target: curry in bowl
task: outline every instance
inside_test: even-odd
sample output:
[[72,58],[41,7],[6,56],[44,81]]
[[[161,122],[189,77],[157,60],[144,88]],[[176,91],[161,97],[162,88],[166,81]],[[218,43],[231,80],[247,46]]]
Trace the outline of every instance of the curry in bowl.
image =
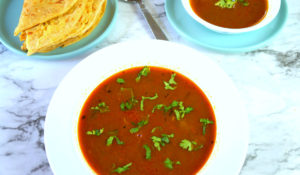
[[78,124],[78,137],[81,151],[84,156],[86,161],[94,172],[101,175],[112,174],[147,174],[151,175],[158,174],[197,174],[205,164],[209,158],[213,150],[216,139],[216,121],[213,109],[208,99],[201,89],[191,80],[177,72],[164,68],[149,66],[126,69],[113,75],[99,84],[89,96],[82,107]]
[[190,0],[190,4],[194,12],[202,19],[212,24],[220,27],[229,28],[244,28],[252,26],[260,22],[266,16],[268,9],[268,0]]

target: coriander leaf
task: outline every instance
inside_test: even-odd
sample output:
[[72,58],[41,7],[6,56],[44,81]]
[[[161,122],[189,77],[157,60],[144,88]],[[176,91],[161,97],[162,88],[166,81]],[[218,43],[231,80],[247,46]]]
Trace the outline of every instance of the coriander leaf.
[[210,119],[206,119],[202,118],[201,117],[200,122],[203,123],[203,127],[202,125],[203,129],[203,135],[205,135],[207,126],[208,124],[212,124],[215,122],[208,120]]
[[198,145],[196,141],[192,141],[185,139],[181,140],[181,141],[179,145],[181,148],[189,151],[196,151],[204,147],[203,146],[202,144]]
[[186,139],[182,140],[181,139],[180,146],[180,147],[189,151],[192,151],[193,149],[193,143],[190,141]]
[[176,73],[172,73],[171,76],[170,81],[169,79],[169,84],[176,85],[177,83],[176,84],[175,79]]
[[104,128],[95,130],[87,131],[86,134],[88,135],[94,135],[99,136],[104,132]]
[[142,100],[140,102],[140,110],[143,111],[144,109],[144,100],[147,100],[145,99],[150,100],[154,100],[158,98],[158,94],[156,92],[155,95],[152,97],[146,97],[142,96]]
[[166,134],[162,134],[162,141],[166,143],[169,143],[169,138],[173,138],[174,136],[173,132],[172,134],[168,135]]
[[135,124],[137,127],[133,128],[130,129],[130,133],[132,134],[137,132],[141,129],[140,128],[148,124],[149,120],[149,115],[148,115],[146,120],[141,120],[139,123]]
[[177,84],[175,80],[176,73],[172,73],[171,76],[171,77],[168,82],[164,81],[163,82],[165,86],[165,89],[168,90],[175,90],[176,88],[176,86],[172,86],[172,85],[176,85]]
[[201,144],[197,146],[192,150],[195,151],[196,151],[203,148],[204,146]]
[[235,5],[237,1],[238,0],[220,0],[214,4],[216,5],[214,6],[218,6],[222,8],[233,8]]
[[114,136],[111,136],[107,139],[106,144],[108,146],[110,146],[112,143],[114,139]]
[[97,105],[98,106],[91,107],[91,110],[95,110],[100,112],[101,113],[109,112],[109,108],[106,104],[105,102],[102,102]]
[[162,150],[161,149],[160,145],[161,146],[165,146],[166,143],[167,145],[170,141],[169,138],[173,138],[174,136],[173,132],[172,134],[161,134],[162,137],[152,136],[151,138],[154,144],[154,147],[157,148],[158,151]]
[[184,113],[187,114],[191,112],[192,110],[193,112],[193,108],[192,107],[188,107],[184,109]]
[[114,138],[119,146],[120,145],[124,144],[124,142],[123,141],[119,141],[121,140],[116,136],[110,136],[107,140],[106,145],[108,146],[112,145]]
[[158,151],[162,150],[161,149],[160,145],[162,141],[160,137],[154,136],[151,137],[151,138],[154,144],[154,147],[157,148]]
[[249,6],[249,2],[243,2],[243,4],[242,2],[243,6]]
[[115,138],[117,142],[118,145],[123,145],[124,143],[125,142],[121,141],[120,140],[116,135]]
[[174,112],[177,120],[180,120],[181,119],[181,115],[179,111],[176,109],[175,108]]
[[249,4],[249,2],[245,0],[220,0],[214,4],[216,5],[214,6],[218,6],[222,8],[234,8],[236,3],[238,2],[239,3],[243,5],[244,6],[248,6]]
[[149,72],[150,74],[150,68],[148,66],[144,66],[144,67],[138,74],[136,78],[136,82],[139,82],[142,76],[144,76],[144,77],[148,75]]
[[145,144],[144,146],[143,144],[143,146],[146,151],[146,158],[147,160],[151,159],[151,150],[149,146]]
[[130,110],[132,109],[134,105],[138,103],[138,99],[137,101],[134,96],[133,89],[131,88],[125,88],[121,87],[121,91],[129,90],[131,94],[131,98],[130,99],[126,101],[121,103],[120,106],[121,110],[123,111]]
[[176,88],[177,87],[172,87],[168,82],[164,81],[163,81],[165,88],[165,90],[175,90]]
[[138,132],[140,128],[138,127],[134,128],[131,128],[130,131],[131,134],[136,133]]
[[162,104],[158,104],[154,106],[152,110],[152,113],[154,113],[156,109],[160,110],[160,108],[161,110],[164,105]]
[[245,0],[238,0],[238,2],[242,4],[244,6],[248,6],[249,4],[250,3]]
[[162,130],[162,127],[158,126],[156,127],[154,127],[151,131],[151,133],[154,133],[157,129]]
[[[166,158],[166,160],[164,162],[165,167],[169,169],[173,169],[173,166],[174,162],[168,158]],[[180,165],[181,164],[180,161],[176,161],[175,164],[176,165]]]
[[122,167],[119,167],[113,170],[112,172],[115,173],[113,172],[120,174],[128,170],[129,170],[129,168],[132,164],[132,162],[131,162],[127,164]]
[[166,112],[171,109],[177,107],[179,104],[179,102],[175,100],[168,106],[164,106],[164,111]]
[[190,113],[193,109],[192,107],[188,107],[186,108],[183,106],[183,102],[179,102],[179,110],[175,110],[177,111],[174,110],[175,115],[176,115],[176,119],[179,120],[183,119],[185,115],[186,114]]
[[121,78],[117,78],[116,82],[120,84],[124,84],[125,82],[125,80]]
[[165,167],[170,168],[168,169],[173,169],[173,162],[168,158],[166,158],[165,162],[164,160]]
[[[177,120],[180,120],[184,118],[186,113],[187,114],[189,113],[194,109],[191,107],[186,107],[186,109],[183,105],[183,102],[181,101],[179,102],[175,100],[168,106],[164,106],[164,111],[166,112],[170,110],[172,110],[172,108]],[[174,109],[173,108],[177,108],[179,109]]]

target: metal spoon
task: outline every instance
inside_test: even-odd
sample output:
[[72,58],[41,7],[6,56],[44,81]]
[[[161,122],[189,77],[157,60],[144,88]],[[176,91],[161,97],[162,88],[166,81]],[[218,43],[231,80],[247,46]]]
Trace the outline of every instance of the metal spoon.
[[147,21],[156,39],[164,40],[168,40],[168,39],[164,33],[155,21],[149,12],[146,8],[144,4],[144,0],[123,0],[121,1],[129,2],[133,2],[138,3],[139,7],[143,14],[143,15]]

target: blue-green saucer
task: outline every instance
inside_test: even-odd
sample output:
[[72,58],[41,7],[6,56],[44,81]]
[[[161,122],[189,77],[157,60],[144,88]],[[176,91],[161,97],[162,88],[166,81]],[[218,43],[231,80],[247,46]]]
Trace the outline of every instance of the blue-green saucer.
[[[117,16],[118,2],[117,0],[107,0],[107,4],[106,9],[104,15],[102,19],[96,28],[89,35],[78,42],[64,48],[58,48],[50,52],[45,53],[41,53],[35,54],[29,57],[35,58],[44,59],[60,59],[71,58],[78,55],[82,54],[98,44],[106,37],[111,30],[115,22],[116,16]],[[18,40],[20,38],[13,36],[14,30],[18,23],[23,4],[23,0],[0,0],[0,42],[4,45],[10,50],[14,52],[23,56],[26,56],[26,53],[20,49],[22,43]]]

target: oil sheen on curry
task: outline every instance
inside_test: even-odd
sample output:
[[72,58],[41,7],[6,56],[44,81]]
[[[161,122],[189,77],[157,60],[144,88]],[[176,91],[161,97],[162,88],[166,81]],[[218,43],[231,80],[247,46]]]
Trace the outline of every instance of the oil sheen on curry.
[[193,10],[199,17],[206,21],[210,23],[221,27],[230,28],[244,28],[252,26],[260,22],[265,16],[267,12],[268,8],[268,4],[267,0],[190,0],[190,3]]
[[149,66],[128,69],[113,75],[104,81],[90,94],[83,107],[80,116],[78,126],[78,134],[81,150],[86,160],[95,173],[103,175],[113,174],[136,175],[181,174],[190,175],[197,174],[207,161],[214,147],[216,136],[216,121],[212,107],[206,96],[197,85],[186,77],[178,73],[168,69]]

